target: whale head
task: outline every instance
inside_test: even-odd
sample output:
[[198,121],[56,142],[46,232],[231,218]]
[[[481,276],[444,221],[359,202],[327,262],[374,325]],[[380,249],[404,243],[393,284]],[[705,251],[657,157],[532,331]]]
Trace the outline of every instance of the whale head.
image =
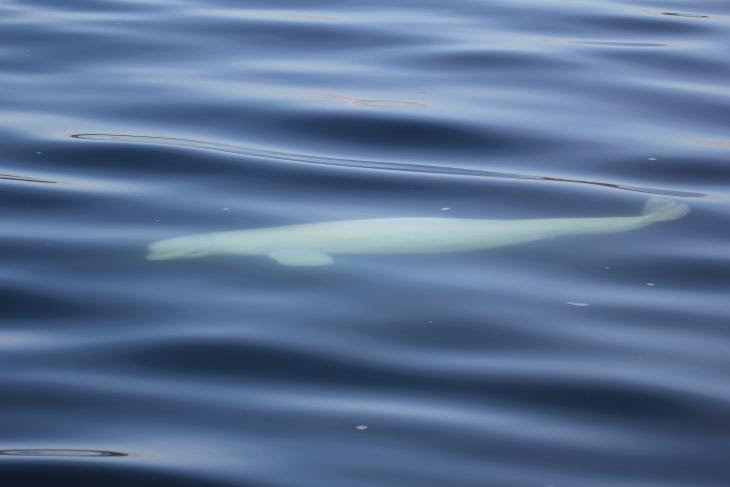
[[148,247],[148,252],[146,258],[149,260],[157,260],[180,259],[201,257],[215,253],[213,245],[213,239],[208,235],[191,235],[167,239],[151,243]]

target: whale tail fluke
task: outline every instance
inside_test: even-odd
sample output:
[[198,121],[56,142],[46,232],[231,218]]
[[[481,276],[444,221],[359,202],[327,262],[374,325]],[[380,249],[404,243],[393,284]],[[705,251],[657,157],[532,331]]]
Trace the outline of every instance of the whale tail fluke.
[[684,217],[690,210],[688,205],[664,198],[658,197],[652,197],[645,203],[642,213],[643,217],[648,221],[652,223],[657,222],[674,220]]

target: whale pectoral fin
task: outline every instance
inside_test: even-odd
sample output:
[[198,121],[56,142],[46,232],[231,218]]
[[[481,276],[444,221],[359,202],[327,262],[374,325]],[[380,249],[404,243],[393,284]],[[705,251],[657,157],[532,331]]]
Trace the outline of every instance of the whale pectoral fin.
[[329,265],[333,263],[332,257],[325,253],[308,250],[278,250],[268,254],[271,258],[280,264],[288,266],[318,266]]

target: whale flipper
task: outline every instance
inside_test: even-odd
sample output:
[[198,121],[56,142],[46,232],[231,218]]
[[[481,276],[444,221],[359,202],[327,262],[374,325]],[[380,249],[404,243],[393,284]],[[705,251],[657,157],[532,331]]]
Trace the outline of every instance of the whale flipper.
[[332,257],[325,253],[316,251],[306,250],[278,250],[270,253],[268,256],[280,264],[288,266],[318,266],[329,265],[333,263]]

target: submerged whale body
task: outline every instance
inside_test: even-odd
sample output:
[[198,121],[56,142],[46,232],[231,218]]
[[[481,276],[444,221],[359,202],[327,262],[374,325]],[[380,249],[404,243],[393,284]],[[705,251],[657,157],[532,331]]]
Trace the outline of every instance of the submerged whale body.
[[500,220],[496,219],[422,218],[395,218],[352,220],[313,223],[182,236],[158,241],[149,245],[148,260],[192,258],[221,254],[242,255],[266,255],[285,266],[318,266],[332,264],[332,254],[411,254],[449,252],[487,249],[573,234],[612,233],[636,229],[658,222],[679,219],[689,212],[687,205],[652,197],[646,204],[643,213],[637,216]]

